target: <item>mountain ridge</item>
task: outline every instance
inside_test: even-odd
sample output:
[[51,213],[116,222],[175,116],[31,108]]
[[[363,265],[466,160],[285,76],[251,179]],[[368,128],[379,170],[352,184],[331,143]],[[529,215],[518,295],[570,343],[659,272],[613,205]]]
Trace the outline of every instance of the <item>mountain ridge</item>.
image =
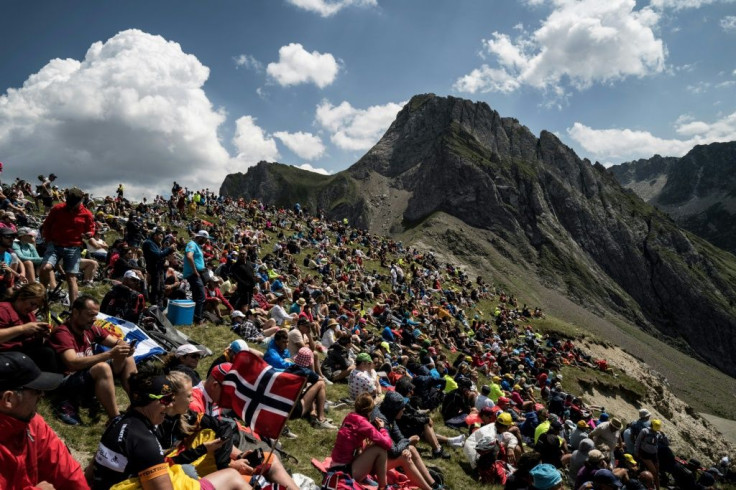
[[[233,177],[226,178],[221,191],[224,195],[243,196],[291,206],[296,199],[286,202],[288,196],[296,196],[304,206],[323,209],[330,217],[343,217],[373,232],[405,233],[439,211],[492,234],[497,246],[528,265],[544,282],[603,315],[607,310],[627,318],[643,330],[665,339],[733,376],[736,372],[736,362],[730,354],[736,347],[732,333],[736,322],[736,264],[733,257],[677,227],[667,216],[622,187],[604,167],[580,158],[553,134],[543,130],[538,138],[514,118],[503,118],[485,103],[425,94],[410,99],[380,141],[352,166],[328,179],[315,178],[311,193],[305,193],[305,185],[281,180],[278,192],[267,195],[259,192],[264,179],[278,180],[274,175],[284,173],[277,165],[241,176],[243,181],[262,179],[259,185],[245,182],[241,190]],[[703,337],[700,325],[710,325],[709,335]]]

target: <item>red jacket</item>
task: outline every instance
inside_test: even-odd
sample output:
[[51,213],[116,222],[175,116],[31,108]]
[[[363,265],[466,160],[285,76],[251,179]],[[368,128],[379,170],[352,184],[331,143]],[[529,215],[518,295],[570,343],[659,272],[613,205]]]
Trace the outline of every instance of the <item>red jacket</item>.
[[25,490],[37,488],[35,485],[43,481],[51,482],[57,490],[90,490],[80,465],[71,455],[67,447],[47,424],[40,415],[36,415],[27,423],[4,414],[0,413],[0,488],[4,489]]
[[77,247],[82,245],[82,235],[85,233],[94,234],[95,228],[94,217],[90,211],[80,204],[78,208],[70,210],[67,207],[66,203],[59,203],[52,208],[42,226],[43,236],[46,241],[62,247]]

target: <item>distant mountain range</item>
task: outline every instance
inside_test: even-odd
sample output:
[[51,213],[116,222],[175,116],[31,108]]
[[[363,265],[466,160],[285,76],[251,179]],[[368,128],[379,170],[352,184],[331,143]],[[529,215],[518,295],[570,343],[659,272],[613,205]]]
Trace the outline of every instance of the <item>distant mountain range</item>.
[[[344,218],[375,233],[390,234],[464,256],[469,261],[487,261],[498,255],[511,267],[529,271],[539,280],[601,316],[611,312],[733,376],[736,372],[736,257],[681,229],[669,217],[620,185],[608,169],[580,158],[551,133],[543,130],[538,138],[515,119],[502,117],[485,103],[428,94],[413,97],[400,112],[381,140],[349,169],[328,177],[279,164],[262,162],[243,173],[227,175],[220,190],[222,195],[242,196],[291,207],[296,202],[313,210],[319,208],[332,218]],[[466,231],[436,233],[442,216]],[[668,167],[669,158],[650,166]]]
[[649,159],[624,163],[608,168],[622,185],[634,191],[643,199],[671,216],[678,225],[708,240],[717,246],[736,254],[736,141],[697,146],[681,158],[655,156]]

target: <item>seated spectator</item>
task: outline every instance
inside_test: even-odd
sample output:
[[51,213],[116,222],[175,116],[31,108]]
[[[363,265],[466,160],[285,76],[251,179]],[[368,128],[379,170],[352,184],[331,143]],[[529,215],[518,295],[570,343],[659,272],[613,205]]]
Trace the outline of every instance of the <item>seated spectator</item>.
[[355,400],[360,394],[367,393],[375,398],[377,394],[376,384],[370,373],[372,368],[373,362],[371,356],[367,353],[363,352],[357,355],[355,363],[355,369],[352,370],[348,378],[348,388],[350,399]]
[[[143,488],[169,488],[184,487],[191,478],[181,471],[181,465],[169,467],[160,444],[156,437],[155,427],[164,421],[167,408],[173,403],[174,396],[171,384],[163,374],[137,374],[131,377],[129,397],[131,402],[129,409],[120,417],[113,420],[103,434],[94,461],[93,489],[103,490],[121,482],[138,484]],[[203,489],[250,489],[235,469],[223,469],[206,476],[198,482]]]
[[192,384],[196,386],[201,382],[201,378],[196,370],[201,359],[206,355],[206,351],[201,347],[196,346],[192,344],[183,344],[178,347],[163,359],[164,367],[167,371],[176,371],[181,372],[190,377]]
[[0,351],[18,351],[24,353],[45,371],[58,372],[58,368],[55,351],[46,343],[51,331],[50,323],[37,321],[34,312],[43,305],[46,292],[44,286],[38,283],[24,285],[19,289],[15,290],[7,301],[0,303]]
[[207,280],[205,287],[205,312],[209,312],[213,315],[217,323],[221,324],[223,319],[223,311],[222,309],[224,306],[226,313],[224,314],[229,315],[233,310],[233,308],[229,301],[224,297],[218,286],[218,285],[222,280],[214,275],[210,275]]
[[35,271],[40,265],[42,260],[36,248],[35,243],[36,232],[30,228],[24,227],[19,230],[18,235],[18,240],[13,243],[13,251],[22,263],[25,269],[25,276],[29,284],[35,282],[37,276]]
[[141,291],[143,286],[142,280],[135,270],[128,270],[123,275],[122,282],[114,285],[107,293],[104,297],[101,304],[100,311],[105,314],[126,320],[133,323],[138,323],[141,314],[145,306],[145,301],[144,296]]
[[[367,392],[357,397],[354,410],[345,417],[338,431],[334,447],[331,454],[331,468],[347,468],[347,473],[351,475],[357,482],[361,482],[367,475],[376,475],[378,482],[378,490],[386,489],[387,452],[394,444],[382,418],[377,418],[371,424],[369,417],[375,406],[374,400]],[[367,438],[371,444],[366,447],[364,443]]]
[[533,487],[538,490],[556,490],[563,487],[563,481],[560,472],[552,465],[542,463],[537,465],[529,471],[529,475],[532,477],[533,483]]
[[336,319],[332,318],[328,322],[325,329],[321,339],[321,342],[324,347],[328,349],[336,342],[337,338],[336,332],[339,325]]
[[[285,487],[289,490],[298,490],[298,487],[275,455],[264,454],[264,468],[249,466],[246,457],[254,450],[240,451],[237,444],[239,435],[231,423],[205,414],[199,414],[189,409],[193,390],[191,379],[182,372],[172,371],[167,377],[171,384],[174,395],[173,403],[167,408],[164,422],[156,428],[156,435],[165,452],[174,448],[175,455],[169,454],[167,459],[176,464],[195,464],[198,473],[209,464],[210,468],[219,470],[229,468],[237,470],[240,474],[249,476],[265,469],[264,475],[268,481]],[[204,429],[211,429],[215,437],[199,445],[187,444],[187,441],[198,441],[197,435]],[[199,461],[205,456],[208,461]],[[206,472],[199,476],[207,476]]]
[[276,325],[280,326],[280,327],[287,323],[295,323],[299,315],[295,314],[291,314],[287,313],[284,307],[286,296],[281,296],[276,298],[276,302],[274,306],[270,309],[269,314],[271,318],[275,321]]
[[[94,325],[100,307],[95,299],[84,294],[73,302],[71,309],[71,315],[65,323],[55,328],[51,335],[50,344],[59,356],[65,376],[60,388],[60,393],[87,396],[94,394],[102,405],[110,420],[120,414],[116,401],[114,377],[119,378],[124,389],[128,391],[128,378],[137,371],[133,356],[133,351],[127,343]],[[80,422],[73,401],[68,399],[61,403],[57,414],[64,423],[77,426]],[[94,343],[110,349],[96,354],[93,350]]]
[[398,427],[397,422],[403,415],[405,404],[404,398],[398,393],[389,391],[380,406],[375,407],[371,415],[371,421],[375,423],[375,419],[381,419],[392,440],[392,445],[388,452],[387,468],[391,469],[401,466],[412,484],[423,490],[429,490],[444,487],[433,479],[423,462],[421,457],[415,446],[419,440],[419,436],[413,436],[406,438]]
[[337,382],[345,380],[350,374],[355,367],[349,356],[349,350],[352,345],[352,336],[345,336],[340,338],[338,342],[336,342],[328,349],[326,357],[321,366],[324,377],[332,382]]
[[300,397],[296,400],[294,408],[291,414],[291,419],[305,418],[311,421],[312,426],[319,429],[337,429],[325,416],[325,406],[327,403],[325,382],[319,379],[319,375],[312,370],[313,362],[313,352],[307,347],[302,347],[294,358],[294,363],[287,367],[284,371],[305,377],[307,381]]
[[247,351],[263,358],[263,354],[257,350],[251,350],[248,345],[244,340],[239,339],[231,342],[222,355],[215,359],[211,364],[207,372],[207,376],[209,376],[214,368],[218,365],[223,363],[230,362],[231,363],[237,354],[242,351]]
[[442,415],[446,425],[451,427],[462,428],[466,427],[465,419],[471,412],[475,412],[473,393],[471,389],[473,383],[467,378],[461,378],[457,381],[458,387],[445,395],[442,405]]
[[282,371],[289,367],[293,363],[290,359],[290,355],[287,347],[288,345],[288,335],[287,331],[282,329],[275,334],[268,347],[263,357],[266,362],[276,369]]
[[56,373],[42,372],[29,357],[19,352],[1,352],[0,357],[0,469],[0,489],[31,489],[83,490],[89,488],[80,464],[72,457],[65,444],[48,425],[42,417],[36,413],[38,403],[44,392],[56,389],[62,381],[62,376]]
[[95,260],[106,263],[107,259],[109,246],[100,233],[98,228],[96,227],[94,235],[87,240],[87,250],[90,257]]

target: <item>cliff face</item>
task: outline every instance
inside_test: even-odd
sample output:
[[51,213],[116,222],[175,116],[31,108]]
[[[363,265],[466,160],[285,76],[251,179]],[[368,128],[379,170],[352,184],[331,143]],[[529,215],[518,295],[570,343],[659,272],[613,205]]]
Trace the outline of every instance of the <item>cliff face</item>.
[[681,158],[664,158],[657,155],[651,159],[634,161],[615,166],[609,169],[621,184],[637,193],[640,197],[672,217],[678,225],[722,248],[736,254],[736,172],[736,142],[698,145]]
[[[416,96],[404,107],[382,139],[351,168],[315,185],[321,197],[331,195],[340,184],[352,186],[349,201],[337,199],[338,207],[315,198],[332,217],[349,216],[354,223],[372,230],[400,232],[416,226],[440,210],[474,227],[491,231],[499,239],[498,246],[511,250],[549,284],[554,285],[582,303],[617,311],[648,331],[668,337],[674,343],[732,375],[736,374],[734,327],[736,323],[736,261],[734,257],[679,229],[668,217],[620,186],[607,170],[580,158],[548,131],[537,137],[515,119],[501,117],[486,104],[431,95]],[[297,195],[298,187],[287,181],[286,190],[244,195],[278,203],[271,196]],[[258,180],[258,174],[252,170],[244,178]],[[262,189],[263,183],[248,183],[246,187]]]

